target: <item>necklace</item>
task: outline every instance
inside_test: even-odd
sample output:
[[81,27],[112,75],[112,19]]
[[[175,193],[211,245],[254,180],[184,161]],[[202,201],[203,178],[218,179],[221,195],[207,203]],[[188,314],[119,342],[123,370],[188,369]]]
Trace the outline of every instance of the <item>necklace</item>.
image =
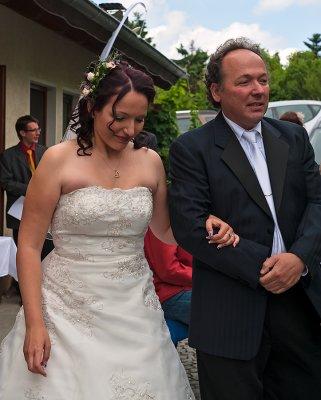
[[103,160],[107,166],[107,167],[113,171],[113,177],[116,179],[120,178],[120,172],[119,167],[123,157],[124,151],[122,153],[117,164],[117,166],[113,167],[107,162],[106,158],[102,156],[99,152],[96,151],[96,155],[97,153]]

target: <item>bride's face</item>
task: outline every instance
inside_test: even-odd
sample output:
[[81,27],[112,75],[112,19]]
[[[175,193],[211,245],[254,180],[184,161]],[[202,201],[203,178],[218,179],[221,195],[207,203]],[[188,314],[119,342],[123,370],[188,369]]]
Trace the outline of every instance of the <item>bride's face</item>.
[[[96,143],[99,142],[113,150],[120,151],[126,147],[129,141],[135,137],[143,128],[148,106],[147,98],[143,95],[134,91],[130,91],[116,104],[114,116],[112,108],[117,96],[113,96],[103,109],[94,113],[94,135]],[[113,121],[112,125],[109,124]]]

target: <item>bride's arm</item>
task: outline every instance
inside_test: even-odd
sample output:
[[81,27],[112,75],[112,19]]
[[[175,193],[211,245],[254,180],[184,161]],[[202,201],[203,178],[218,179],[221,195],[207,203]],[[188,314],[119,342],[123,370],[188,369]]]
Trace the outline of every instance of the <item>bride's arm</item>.
[[[177,244],[172,231],[170,224],[168,205],[167,191],[166,176],[161,159],[154,151],[152,155],[157,179],[157,186],[153,196],[153,212],[152,219],[150,223],[150,227],[155,236],[164,243],[173,244]],[[236,246],[239,241],[238,235],[235,235],[233,229],[225,222],[213,215],[209,215],[204,226],[204,233],[206,228],[206,230],[209,236],[207,238],[204,234],[204,240],[207,239],[210,244],[215,244],[220,248],[231,245]],[[214,235],[214,229],[218,231]]]
[[50,351],[50,342],[43,318],[41,304],[41,281],[42,277],[41,270],[41,251],[51,219],[54,210],[59,198],[61,189],[59,172],[60,168],[58,163],[55,149],[49,148],[44,155],[29,184],[24,205],[22,220],[20,226],[19,233],[17,259],[17,266],[18,276],[25,316],[26,330],[26,334],[24,346],[24,353],[28,368],[32,372],[41,374],[47,376],[44,367],[49,357]]
[[151,151],[151,161],[156,179],[157,183],[153,195],[153,213],[152,218],[150,223],[150,227],[155,236],[160,240],[165,243],[172,244],[176,244],[175,238],[174,238],[170,224],[169,216],[167,192],[166,176],[163,164],[161,159],[157,153]]

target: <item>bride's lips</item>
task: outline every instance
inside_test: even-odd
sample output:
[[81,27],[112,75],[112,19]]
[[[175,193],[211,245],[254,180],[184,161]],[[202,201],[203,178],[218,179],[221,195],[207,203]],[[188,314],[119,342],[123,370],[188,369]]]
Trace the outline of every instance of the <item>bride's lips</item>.
[[123,137],[115,135],[113,136],[120,142],[124,144],[128,143],[130,140],[128,137]]

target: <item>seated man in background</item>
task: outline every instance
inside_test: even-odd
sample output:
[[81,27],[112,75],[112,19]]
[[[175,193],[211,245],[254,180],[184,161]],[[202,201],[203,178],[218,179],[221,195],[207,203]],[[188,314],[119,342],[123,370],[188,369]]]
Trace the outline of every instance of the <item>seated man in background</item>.
[[[166,244],[157,239],[149,228],[145,236],[144,246],[145,255],[150,267],[153,272],[155,289],[163,308],[165,318],[174,320],[189,325],[190,305],[191,301],[192,279],[192,256],[177,245],[172,245]],[[142,144],[151,149],[158,152],[157,140],[156,136],[151,132],[143,131],[135,138],[135,142]]]
[[146,258],[154,275],[154,283],[156,291],[162,305],[164,312],[165,318],[175,320],[185,324],[189,326],[191,296],[192,292],[192,256],[179,246],[166,244],[157,239],[149,228],[145,236],[144,250]]
[[303,124],[304,116],[300,113],[292,111],[288,111],[281,115],[279,119],[285,121],[291,122],[297,124],[301,126],[303,126]]

